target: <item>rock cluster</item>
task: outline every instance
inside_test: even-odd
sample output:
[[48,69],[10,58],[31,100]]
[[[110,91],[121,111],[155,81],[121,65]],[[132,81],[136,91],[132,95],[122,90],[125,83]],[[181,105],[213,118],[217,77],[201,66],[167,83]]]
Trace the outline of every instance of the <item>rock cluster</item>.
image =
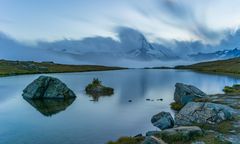
[[[172,117],[170,113],[166,112],[161,112],[153,116],[151,121],[154,125],[163,131],[150,131],[146,133],[146,137],[144,143],[149,142],[149,144],[158,144],[165,141],[170,143],[180,141],[184,141],[186,142],[193,141],[195,137],[206,135],[203,133],[208,133],[208,131],[203,131],[199,126],[206,125],[213,127],[224,122],[228,122],[234,120],[234,116],[239,115],[240,111],[233,108],[240,108],[237,106],[239,103],[239,96],[233,95],[234,96],[224,95],[207,95],[203,92],[197,88],[191,85],[182,84],[177,82],[175,91],[174,96],[175,103],[180,105],[181,107],[180,111],[177,112],[175,116],[175,121]],[[223,142],[225,141],[227,137],[224,139],[217,139]],[[192,143],[205,143],[200,141],[196,141]],[[229,140],[234,143],[238,140],[233,140]],[[223,105],[226,103],[228,105]],[[198,126],[193,126],[197,124]],[[220,103],[213,103],[218,102]]]

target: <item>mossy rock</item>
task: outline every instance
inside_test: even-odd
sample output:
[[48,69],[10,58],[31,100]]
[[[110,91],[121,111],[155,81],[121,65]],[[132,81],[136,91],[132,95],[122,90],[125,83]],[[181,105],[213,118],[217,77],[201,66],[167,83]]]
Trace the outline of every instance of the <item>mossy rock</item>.
[[165,141],[165,142],[170,143],[181,141],[183,142],[187,142],[193,140],[195,140],[195,138],[203,136],[203,132],[199,127],[193,126],[186,127],[182,126],[183,127],[178,127],[170,129],[165,130],[160,132],[158,136],[159,137]]
[[97,79],[93,79],[92,83],[88,84],[85,89],[86,93],[94,98],[95,101],[96,99],[97,101],[98,97],[103,96],[110,96],[114,94],[114,89],[110,87],[103,86],[101,83],[102,82]]

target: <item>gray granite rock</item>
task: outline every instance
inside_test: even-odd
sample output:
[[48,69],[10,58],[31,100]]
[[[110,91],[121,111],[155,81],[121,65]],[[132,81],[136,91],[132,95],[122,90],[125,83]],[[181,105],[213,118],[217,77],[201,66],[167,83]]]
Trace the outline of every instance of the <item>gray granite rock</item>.
[[187,103],[192,101],[197,98],[203,98],[207,96],[206,94],[199,89],[194,86],[190,85],[188,85],[181,83],[176,83],[175,88],[174,98],[175,102],[179,103],[183,105],[187,104]]
[[171,128],[174,126],[174,120],[170,113],[168,112],[161,112],[157,114],[152,117],[151,120],[152,124],[157,127],[161,129],[162,130],[166,129]]
[[201,136],[203,135],[203,131],[199,127],[195,126],[182,126],[174,128],[164,130],[160,132],[162,136],[165,139],[169,139],[167,138],[171,139],[171,137],[179,138],[182,139],[186,140],[190,140],[197,136]]
[[153,136],[149,136],[147,137],[146,137],[144,141],[143,140],[142,144],[167,144],[162,140]]
[[156,135],[160,133],[160,131],[148,131],[147,133],[146,131],[146,136],[152,136]]
[[62,99],[75,98],[76,96],[73,92],[73,91],[68,88],[64,83],[59,80],[59,79],[47,76],[41,76],[35,80],[31,83],[23,90],[23,94],[21,95],[25,98],[30,99]]
[[202,124],[214,124],[219,123],[225,120],[231,120],[236,112],[237,111],[233,109],[228,106],[224,105],[211,103],[207,102],[206,103],[202,102],[191,102],[186,105],[176,114],[175,119],[175,124],[178,125],[190,125],[195,123]]
[[169,141],[167,140],[172,141],[174,139],[176,141],[183,141],[181,140],[187,141],[192,140],[197,137],[199,136],[203,136],[203,132],[200,127],[194,126],[181,126],[179,127],[178,127],[167,129],[160,131],[150,131],[146,133],[146,136],[158,136],[160,137],[164,140]]

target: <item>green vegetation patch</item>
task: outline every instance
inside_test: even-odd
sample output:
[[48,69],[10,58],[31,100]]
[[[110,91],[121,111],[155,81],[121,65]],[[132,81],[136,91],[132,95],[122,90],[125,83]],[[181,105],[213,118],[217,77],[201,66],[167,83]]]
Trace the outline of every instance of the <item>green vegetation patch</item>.
[[174,102],[169,105],[171,105],[171,109],[178,111],[180,111],[183,107],[184,105],[181,104],[176,102]]
[[144,141],[144,137],[122,137],[117,140],[118,141],[112,142],[114,141],[110,141],[106,144],[140,144]]
[[229,86],[225,86],[223,90],[226,94],[236,94],[240,93],[240,84],[236,84],[231,87]]

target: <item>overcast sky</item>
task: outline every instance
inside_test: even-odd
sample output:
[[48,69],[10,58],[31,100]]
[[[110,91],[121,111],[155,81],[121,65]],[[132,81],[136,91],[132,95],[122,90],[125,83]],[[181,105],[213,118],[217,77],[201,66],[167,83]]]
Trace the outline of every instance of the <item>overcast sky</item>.
[[224,37],[224,33],[229,30],[233,32],[237,29],[240,23],[240,0],[0,0],[0,30],[18,40],[23,41],[28,41],[43,40],[52,41],[65,38],[72,39],[80,39],[85,37],[100,36],[109,36],[117,39],[116,32],[117,27],[124,26],[136,29],[143,33],[151,41],[157,42],[163,40],[200,40],[206,43],[215,43]]

